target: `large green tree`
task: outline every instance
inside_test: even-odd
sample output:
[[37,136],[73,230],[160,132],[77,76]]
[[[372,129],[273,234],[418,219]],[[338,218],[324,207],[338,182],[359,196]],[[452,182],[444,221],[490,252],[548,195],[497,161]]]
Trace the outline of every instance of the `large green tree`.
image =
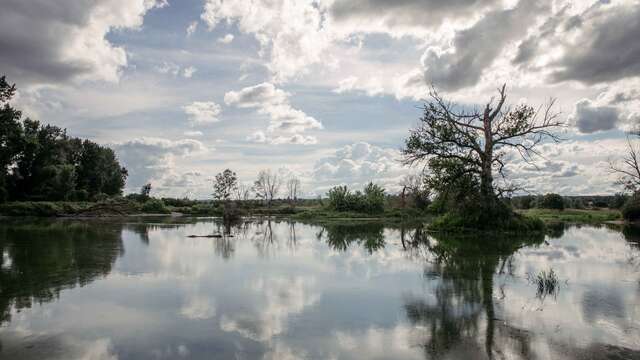
[[126,169],[120,165],[113,150],[90,141],[67,136],[66,130],[52,125],[43,124],[38,121],[27,118],[23,120],[21,112],[13,108],[9,103],[16,91],[15,85],[10,85],[4,77],[0,77],[0,102],[2,106],[0,110],[0,201],[13,200],[65,200],[76,197],[77,193],[83,193],[87,196],[94,196],[98,194],[117,195],[121,194],[127,175]]
[[506,106],[506,86],[502,86],[498,91],[498,100],[488,102],[482,110],[475,109],[469,110],[445,100],[433,89],[430,94],[430,100],[423,106],[423,114],[417,127],[411,130],[403,150],[404,160],[406,164],[426,163],[430,170],[430,184],[441,193],[457,189],[457,195],[470,194],[477,194],[479,202],[485,206],[494,206],[499,196],[515,188],[503,181],[499,186],[494,179],[496,174],[506,179],[504,170],[510,154],[517,153],[525,162],[531,162],[538,153],[537,146],[545,141],[557,141],[561,139],[552,131],[563,124],[557,120],[558,114],[553,112],[553,99],[546,107],[534,108],[528,105]]

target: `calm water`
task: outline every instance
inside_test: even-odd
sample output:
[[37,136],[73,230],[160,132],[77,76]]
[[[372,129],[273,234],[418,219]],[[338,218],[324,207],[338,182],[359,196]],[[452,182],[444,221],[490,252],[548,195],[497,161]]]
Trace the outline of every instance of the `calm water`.
[[[224,234],[226,229],[212,219],[183,219],[173,222],[150,221],[112,222],[98,221],[10,222],[5,219],[0,227],[0,359],[441,359],[502,358],[516,359],[640,359],[640,232],[633,229],[622,230],[604,227],[558,227],[552,236],[521,238],[481,238],[432,237],[419,228],[386,227],[375,223],[321,226],[281,221],[248,221],[226,230],[233,235],[220,238],[189,238],[193,235]],[[558,277],[557,290],[540,293],[532,279],[539,271],[553,270]]]

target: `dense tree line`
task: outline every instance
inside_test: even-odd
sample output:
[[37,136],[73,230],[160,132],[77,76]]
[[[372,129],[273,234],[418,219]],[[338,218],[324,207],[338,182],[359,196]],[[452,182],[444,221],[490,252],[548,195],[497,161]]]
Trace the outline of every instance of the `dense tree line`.
[[0,201],[49,200],[84,200],[97,199],[103,196],[121,195],[127,175],[126,169],[120,165],[113,150],[90,141],[69,136],[64,129],[27,118],[22,119],[22,113],[8,104],[16,91],[15,85],[10,85],[4,76],[0,78],[0,158]]

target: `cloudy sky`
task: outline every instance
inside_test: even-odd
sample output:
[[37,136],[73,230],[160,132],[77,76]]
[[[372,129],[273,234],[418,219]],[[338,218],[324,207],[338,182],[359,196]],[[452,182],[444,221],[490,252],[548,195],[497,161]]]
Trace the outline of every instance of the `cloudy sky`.
[[0,23],[0,71],[21,89],[13,104],[33,118],[67,128],[72,135],[89,138],[114,147],[130,173],[128,188],[134,190],[151,180],[157,195],[208,197],[211,177],[227,167],[237,171],[241,181],[251,182],[261,168],[300,175],[307,196],[322,194],[332,184],[350,184],[357,188],[372,180],[393,189],[403,175],[414,170],[399,166],[399,151],[408,132],[420,116],[418,106],[432,83],[450,99],[469,105],[487,102],[501,83],[508,83],[510,103],[542,104],[555,96],[562,119],[568,123],[561,145],[545,145],[538,169],[518,162],[508,167],[512,178],[532,191],[577,194],[607,193],[616,190],[606,162],[620,157],[625,148],[625,130],[640,120],[640,1],[489,0],[85,0],[2,0]]

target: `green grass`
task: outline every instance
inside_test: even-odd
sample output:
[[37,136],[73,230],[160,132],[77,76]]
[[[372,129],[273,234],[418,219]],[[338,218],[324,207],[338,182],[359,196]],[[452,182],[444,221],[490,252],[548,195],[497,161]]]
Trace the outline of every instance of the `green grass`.
[[608,209],[567,209],[563,210],[541,209],[529,209],[527,210],[518,210],[519,213],[528,217],[538,218],[546,222],[560,222],[583,223],[600,223],[609,221],[622,220],[621,214],[618,210]]
[[523,216],[516,213],[501,216],[497,215],[491,219],[483,218],[477,218],[471,215],[463,215],[450,212],[442,215],[435,219],[429,226],[429,230],[436,232],[466,232],[471,231],[475,232],[498,233],[517,233],[540,232],[545,231],[545,224],[540,218]]

